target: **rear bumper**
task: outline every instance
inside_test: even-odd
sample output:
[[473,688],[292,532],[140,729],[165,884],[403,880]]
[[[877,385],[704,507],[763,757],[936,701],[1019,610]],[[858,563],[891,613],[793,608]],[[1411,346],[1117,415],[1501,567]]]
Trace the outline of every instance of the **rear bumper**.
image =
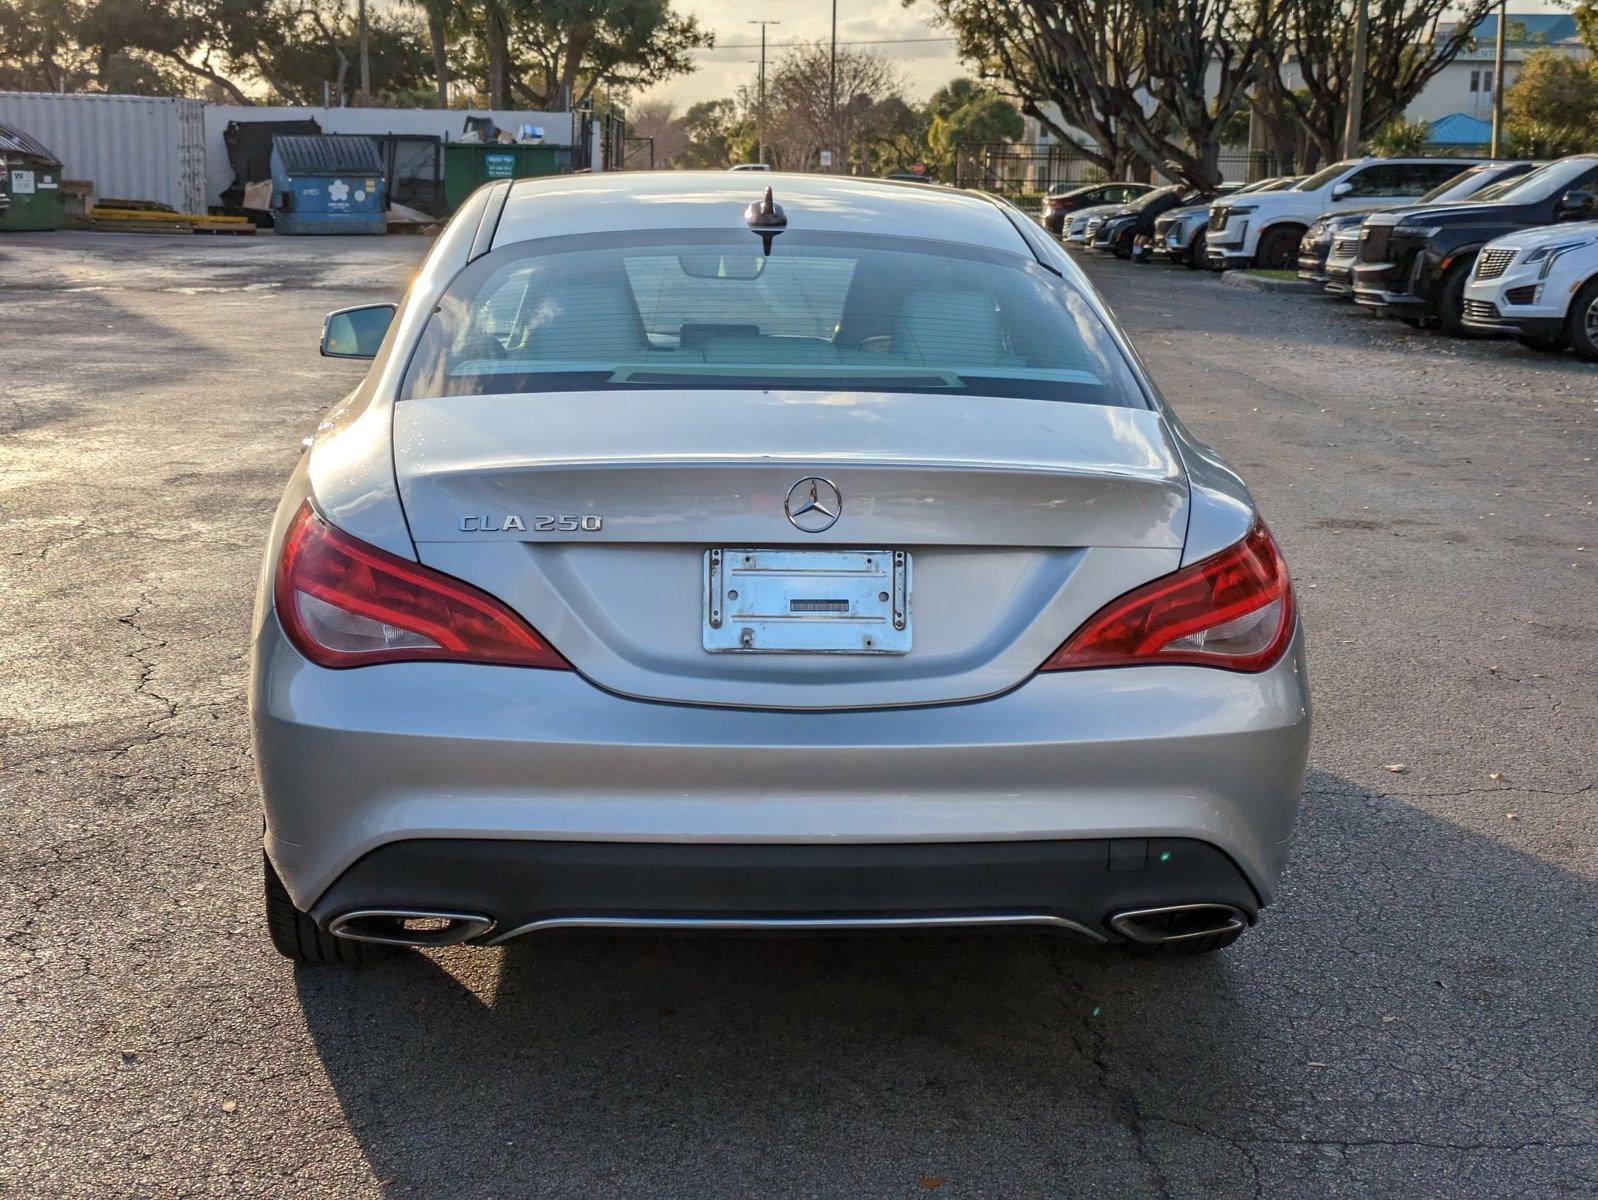
[[323,927],[351,920],[351,914],[409,911],[466,914],[491,923],[470,940],[492,944],[532,932],[573,929],[680,929],[714,931],[852,930],[1027,925],[1097,941],[1118,940],[1107,920],[1117,913],[1183,905],[1224,905],[1252,922],[1259,899],[1236,865],[1211,845],[1184,839],[1147,839],[852,845],[688,844],[433,839],[392,842],[364,856],[339,878],[311,913]]
[[1040,675],[1006,694],[967,704],[842,712],[723,709],[632,700],[603,691],[574,673],[440,663],[393,664],[342,671],[319,669],[299,656],[269,616],[253,650],[250,714],[265,808],[267,851],[296,904],[310,911],[357,862],[381,847],[418,840],[786,846],[1024,842],[1174,838],[1204,842],[1235,863],[1261,901],[1269,901],[1282,866],[1307,756],[1309,717],[1301,634],[1278,665],[1256,676],[1181,665]]

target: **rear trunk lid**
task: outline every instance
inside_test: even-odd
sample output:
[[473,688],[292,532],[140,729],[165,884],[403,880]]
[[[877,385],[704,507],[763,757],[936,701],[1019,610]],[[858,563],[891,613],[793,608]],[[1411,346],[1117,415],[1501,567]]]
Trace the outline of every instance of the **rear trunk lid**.
[[[1047,401],[866,393],[642,390],[400,401],[395,407],[395,464],[406,514],[422,560],[509,602],[592,682],[627,696],[689,703],[776,708],[848,708],[955,702],[993,694],[1022,683],[1076,626],[1114,596],[1178,566],[1187,520],[1187,482],[1158,412]],[[728,551],[883,552],[905,556],[906,630],[891,652],[747,652],[709,625],[728,583],[711,569]],[[833,524],[809,533],[788,518],[810,498],[806,488],[789,504],[795,484],[819,479],[824,513],[799,514],[799,525]],[[822,576],[839,561],[778,556],[769,561],[815,563]]]

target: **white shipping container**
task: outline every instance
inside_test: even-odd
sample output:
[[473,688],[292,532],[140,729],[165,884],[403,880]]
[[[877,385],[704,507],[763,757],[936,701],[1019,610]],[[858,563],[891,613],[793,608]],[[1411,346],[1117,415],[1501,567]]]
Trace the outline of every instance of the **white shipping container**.
[[205,213],[206,189],[205,104],[195,100],[115,95],[0,92],[0,121],[35,137],[62,161],[64,178],[92,182],[96,201],[105,197],[159,202],[184,212]]

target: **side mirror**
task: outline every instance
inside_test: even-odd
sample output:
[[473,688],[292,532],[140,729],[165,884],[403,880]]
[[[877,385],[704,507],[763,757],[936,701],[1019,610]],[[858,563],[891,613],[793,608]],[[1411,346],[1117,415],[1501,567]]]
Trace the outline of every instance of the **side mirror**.
[[1348,182],[1345,182],[1335,185],[1330,194],[1330,198],[1335,201],[1343,198],[1353,193],[1354,189],[1352,184]]
[[321,356],[336,358],[373,359],[380,347],[396,312],[396,304],[389,303],[354,307],[336,311],[326,316],[320,347]]
[[1556,204],[1556,216],[1561,219],[1582,218],[1592,214],[1595,207],[1595,196],[1592,191],[1584,189],[1573,189],[1564,193]]

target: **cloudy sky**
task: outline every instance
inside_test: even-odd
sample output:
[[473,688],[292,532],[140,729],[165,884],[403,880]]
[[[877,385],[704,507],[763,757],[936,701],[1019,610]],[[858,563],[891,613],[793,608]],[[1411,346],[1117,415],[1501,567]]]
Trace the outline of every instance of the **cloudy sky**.
[[[648,96],[670,98],[683,107],[701,100],[733,96],[739,84],[752,81],[757,71],[759,26],[746,23],[752,15],[782,21],[768,30],[768,60],[781,55],[780,42],[826,40],[830,30],[830,0],[762,0],[756,5],[744,0],[675,0],[677,8],[698,18],[701,24],[717,33],[717,48],[697,55],[698,70],[653,89]],[[932,25],[932,7],[926,0],[917,0],[907,7],[899,0],[838,0],[839,41],[876,43],[867,47],[884,53],[900,68],[909,98],[922,99],[951,78],[964,72],[946,32]],[[1558,11],[1555,0],[1512,0],[1514,13]]]
[[[760,26],[746,23],[753,15],[782,22],[767,29],[769,61],[781,55],[781,42],[825,40],[830,36],[830,0],[762,0],[756,5],[739,0],[676,0],[676,8],[695,17],[716,34],[717,48],[697,55],[698,71],[661,85],[648,95],[669,98],[684,106],[702,100],[733,96],[738,86],[756,78]],[[932,6],[921,0],[906,8],[899,0],[838,0],[838,41],[879,43],[864,48],[884,52],[899,68],[911,98],[924,98],[962,70],[946,33],[931,24]]]

